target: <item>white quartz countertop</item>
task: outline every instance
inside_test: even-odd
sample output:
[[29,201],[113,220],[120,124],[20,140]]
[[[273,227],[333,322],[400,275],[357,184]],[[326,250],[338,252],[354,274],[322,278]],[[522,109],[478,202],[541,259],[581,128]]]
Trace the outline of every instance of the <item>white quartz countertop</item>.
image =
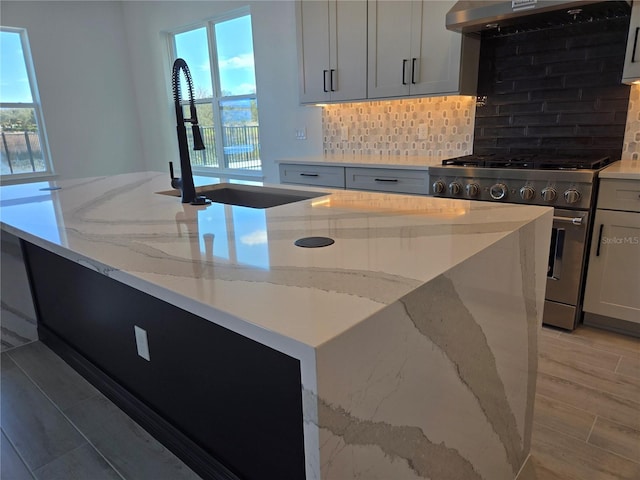
[[297,157],[279,159],[276,163],[286,163],[316,165],[333,165],[351,167],[387,168],[402,169],[411,169],[426,170],[431,166],[437,166],[441,165],[443,160],[450,158],[452,156],[430,155],[413,156],[401,155],[366,155],[358,154],[330,155],[325,155]]
[[611,164],[598,173],[600,178],[619,179],[640,180],[640,160],[623,160]]
[[[169,189],[167,173],[143,172],[105,177],[34,183],[0,187],[1,229],[231,329],[258,339],[262,334],[273,345],[292,341],[303,348],[316,347],[335,337],[426,282],[443,273],[547,212],[549,208],[353,191],[322,189],[328,195],[263,210],[215,203],[205,208],[181,204],[180,198],[153,193]],[[293,241],[306,236],[323,236],[335,239],[333,246],[313,249],[296,247]],[[219,183],[217,179],[196,176],[196,185]],[[277,186],[295,190],[300,187]]]

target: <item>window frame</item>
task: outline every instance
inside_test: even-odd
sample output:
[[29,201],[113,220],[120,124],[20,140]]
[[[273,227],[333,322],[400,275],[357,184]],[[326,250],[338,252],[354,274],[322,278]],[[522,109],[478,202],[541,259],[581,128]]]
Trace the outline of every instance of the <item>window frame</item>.
[[[212,97],[194,99],[195,105],[211,105],[214,119],[215,153],[219,167],[192,164],[193,173],[208,174],[259,177],[263,176],[263,163],[260,155],[260,167],[255,169],[237,168],[229,168],[224,152],[223,131],[221,104],[226,101],[243,100],[253,100],[258,103],[257,85],[255,93],[250,94],[222,96],[220,82],[219,60],[217,56],[217,44],[215,36],[215,28],[216,24],[246,16],[250,16],[252,39],[253,44],[253,18],[249,6],[236,9],[215,15],[202,21],[166,31],[169,53],[170,65],[178,58],[175,39],[176,35],[200,29],[205,27],[209,52],[209,61],[211,72],[211,86]],[[181,106],[189,105],[187,101],[181,100]],[[258,123],[258,139],[260,135],[259,121]],[[257,76],[254,67],[254,75]]]
[[[47,177],[54,176],[55,174],[50,154],[49,146],[41,104],[40,98],[27,30],[24,28],[0,25],[0,32],[6,32],[19,34],[20,41],[31,94],[32,102],[0,102],[0,108],[27,109],[33,109],[45,170],[41,171],[18,173],[0,174],[0,184],[6,184],[17,183],[26,179],[30,180]],[[5,148],[1,144],[0,148]]]

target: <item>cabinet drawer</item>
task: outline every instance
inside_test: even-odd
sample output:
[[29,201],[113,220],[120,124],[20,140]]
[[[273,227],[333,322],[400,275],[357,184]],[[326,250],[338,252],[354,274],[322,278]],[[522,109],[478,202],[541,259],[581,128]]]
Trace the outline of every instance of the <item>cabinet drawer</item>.
[[626,211],[640,212],[640,181],[636,180],[610,179],[601,179],[597,203],[597,209],[621,210]]
[[345,188],[345,180],[344,167],[338,166],[325,166],[311,165],[289,164],[279,164],[280,183],[299,184],[339,188]]
[[377,168],[368,168],[346,167],[346,187],[350,189],[369,190],[396,193],[421,194],[428,194],[428,190],[429,180],[428,171],[424,170],[385,169]]

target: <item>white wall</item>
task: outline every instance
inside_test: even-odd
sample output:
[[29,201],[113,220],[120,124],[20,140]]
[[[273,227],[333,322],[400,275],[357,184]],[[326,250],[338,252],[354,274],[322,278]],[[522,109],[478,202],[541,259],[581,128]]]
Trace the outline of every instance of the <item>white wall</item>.
[[[55,170],[62,177],[80,177],[143,170],[168,171],[168,161],[177,162],[177,146],[170,91],[170,65],[166,38],[161,32],[208,19],[219,13],[249,5],[252,13],[259,109],[261,151],[265,181],[278,183],[276,158],[322,153],[321,111],[317,107],[299,107],[294,1],[149,1],[97,2],[93,1],[43,2],[1,0],[0,11],[3,25],[27,28],[29,36]],[[307,127],[308,141],[294,139],[295,128]]]
[[0,4],[1,25],[27,28],[54,168],[61,178],[81,177],[142,170],[144,166],[132,77],[129,69],[130,63],[120,2],[40,2],[3,0]]
[[[147,169],[166,171],[168,161],[177,161],[177,146],[170,88],[171,67],[168,56],[168,42],[162,32],[202,21],[218,14],[249,5],[252,16],[260,130],[261,151],[265,180],[276,184],[279,179],[275,159],[322,152],[321,112],[318,107],[299,107],[298,94],[295,12],[293,1],[210,1],[206,2],[164,1],[124,2],[123,8],[136,92],[137,105],[143,127],[141,133]],[[302,141],[294,139],[294,130],[302,126],[307,128],[308,140]]]

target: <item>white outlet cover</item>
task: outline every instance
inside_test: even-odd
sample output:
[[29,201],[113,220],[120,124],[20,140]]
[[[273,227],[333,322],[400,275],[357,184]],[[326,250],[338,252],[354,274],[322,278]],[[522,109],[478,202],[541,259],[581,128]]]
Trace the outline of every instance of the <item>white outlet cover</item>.
[[137,326],[134,326],[135,337],[138,355],[148,361],[150,361],[150,355],[147,335],[147,331]]

